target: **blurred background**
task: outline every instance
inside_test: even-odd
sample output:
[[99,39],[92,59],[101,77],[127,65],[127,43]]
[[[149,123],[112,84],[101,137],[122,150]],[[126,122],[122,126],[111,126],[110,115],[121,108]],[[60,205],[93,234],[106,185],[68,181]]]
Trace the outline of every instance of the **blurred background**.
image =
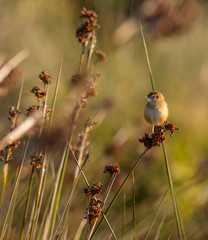
[[[182,215],[188,239],[208,239],[208,231],[207,227],[208,219],[208,183],[207,179],[208,169],[207,125],[208,107],[208,33],[207,28],[208,14],[208,6],[206,1],[183,0],[178,1],[170,0],[107,0],[103,1],[41,0],[32,1],[22,0],[10,1],[0,1],[0,63],[7,61],[23,49],[28,49],[31,55],[18,66],[21,73],[19,79],[8,92],[0,95],[0,134],[1,138],[9,132],[8,108],[17,102],[21,79],[25,78],[21,108],[24,115],[29,106],[36,104],[34,96],[30,92],[32,87],[39,84],[38,74],[45,68],[54,80],[49,91],[54,91],[59,65],[63,57],[63,68],[55,115],[57,119],[62,110],[67,97],[74,96],[74,87],[71,83],[71,78],[78,70],[81,46],[75,35],[77,29],[81,24],[80,12],[83,7],[93,10],[98,14],[98,22],[101,27],[97,32],[97,43],[96,48],[106,52],[108,62],[97,65],[96,70],[101,73],[96,89],[98,97],[90,99],[88,106],[81,114],[83,121],[93,115],[97,124],[89,135],[89,148],[91,155],[89,162],[85,165],[85,172],[90,183],[101,181],[106,188],[109,179],[103,172],[104,166],[111,163],[120,162],[121,172],[117,179],[109,200],[113,197],[120,184],[143,149],[142,145],[138,141],[146,131],[151,132],[151,127],[144,121],[143,112],[146,101],[145,96],[151,91],[151,87],[145,54],[139,28],[139,19],[142,20],[148,48],[156,89],[164,94],[165,98],[168,103],[170,115],[168,120],[175,123],[180,129],[172,138],[167,135],[166,145],[175,189]],[[154,212],[168,185],[163,156],[162,148],[154,148],[149,151],[135,170],[137,236],[141,238],[147,230],[154,216]],[[119,237],[121,234],[123,197],[126,193],[126,227],[125,232],[127,237],[132,237],[132,183],[130,179],[109,214],[109,220]],[[175,222],[171,199],[168,193],[152,232],[153,238],[164,216],[165,218],[163,228],[159,239],[166,239],[173,232],[172,239],[177,239]],[[72,210],[69,218],[70,234],[72,240],[81,219],[84,215],[88,200],[83,191],[85,184],[81,178],[72,205]],[[31,169],[28,160],[25,165],[21,183],[13,224],[18,230],[21,226],[17,219],[22,214]],[[61,202],[63,207],[69,193],[75,164],[72,159],[68,165]],[[14,154],[16,160],[9,165],[9,179],[7,189],[12,188],[16,170],[21,161],[21,149]],[[108,239],[110,233],[104,223],[97,235],[97,239]],[[76,134],[84,128],[81,120]],[[33,154],[34,150],[32,144],[28,156]],[[49,99],[49,106],[52,101],[52,93]],[[4,163],[0,163],[1,173]],[[8,199],[12,192],[8,191],[7,195]],[[57,162],[61,159],[57,155]]]

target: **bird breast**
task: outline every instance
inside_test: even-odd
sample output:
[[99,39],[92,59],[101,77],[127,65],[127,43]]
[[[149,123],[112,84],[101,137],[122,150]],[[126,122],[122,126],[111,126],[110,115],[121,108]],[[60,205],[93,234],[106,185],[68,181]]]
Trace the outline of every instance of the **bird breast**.
[[147,122],[148,122],[154,125],[160,125],[165,121],[167,120],[168,114],[168,110],[166,102],[163,100],[164,101],[156,102],[147,102],[147,103],[145,107],[144,116]]

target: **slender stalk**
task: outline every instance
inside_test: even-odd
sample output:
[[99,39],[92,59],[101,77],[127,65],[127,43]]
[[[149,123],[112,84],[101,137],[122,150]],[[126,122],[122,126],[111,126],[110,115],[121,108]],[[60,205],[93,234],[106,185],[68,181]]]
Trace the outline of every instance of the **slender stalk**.
[[86,45],[82,44],[82,50],[81,51],[80,60],[78,72],[80,74],[81,73],[84,60],[84,58],[85,46]]
[[155,237],[154,240],[158,240],[160,233],[162,229],[162,227],[164,223],[166,216],[164,216],[160,224]]
[[146,240],[148,237],[154,225],[157,218],[162,205],[165,198],[168,192],[169,188],[165,191],[164,195],[163,195],[161,200],[156,210],[155,215],[151,224],[148,230],[143,239],[144,240]]
[[48,200],[45,207],[44,212],[42,217],[40,226],[38,232],[36,239],[39,240],[41,236],[41,235],[44,225],[46,225],[45,221],[47,216],[48,210],[50,206],[50,203],[52,199],[53,193],[53,188],[52,188],[49,195]]
[[[132,172],[140,161],[145,154],[148,150],[146,147],[143,152],[140,155],[131,169],[121,185],[114,197],[110,203],[108,207],[105,211],[104,213],[106,216],[108,212],[114,203],[117,198],[119,194],[123,188],[128,179],[132,173]],[[93,239],[94,236],[97,231],[102,223],[104,219],[104,217],[102,217],[96,228],[93,233],[90,239]]]
[[51,113],[49,125],[48,131],[49,133],[51,128],[54,115],[55,106],[58,92],[59,87],[61,78],[62,69],[63,63],[63,59],[62,59],[60,64],[57,78],[55,90],[52,103],[52,109],[51,107],[52,112]]
[[178,212],[176,200],[174,192],[172,180],[169,164],[166,151],[165,145],[163,142],[163,149],[165,164],[167,174],[169,185],[170,190],[171,194],[172,202],[173,200],[174,211],[176,222],[178,234],[179,239],[183,239],[182,237],[180,221],[178,214]]
[[[7,240],[10,240],[11,238],[10,233],[11,231],[13,218],[16,201],[18,189],[19,183],[18,181],[17,185],[17,189],[15,193],[16,193],[14,196],[13,200],[11,206],[12,204],[11,209],[10,218],[8,220],[8,227],[7,236]],[[18,169],[17,171],[16,178],[18,177]]]
[[81,221],[75,236],[74,239],[75,240],[79,240],[83,231],[83,230],[86,225],[86,221],[88,221],[84,218],[83,217],[82,221]]
[[[89,70],[91,60],[92,54],[96,45],[97,39],[96,41],[96,37],[92,37],[91,42],[90,48],[88,54],[87,62],[86,66],[87,64],[87,69]],[[92,35],[95,36],[95,31],[94,32],[93,30]]]
[[[37,210],[36,219],[35,218],[34,229],[33,238],[31,239],[34,239],[35,238],[36,230],[38,222],[40,212],[43,198],[45,190],[46,181],[47,177],[48,169],[49,164],[46,163],[45,172],[43,177],[43,181],[41,190],[40,194],[40,198]],[[45,154],[46,156],[46,158],[48,158],[47,154],[47,150]]]
[[122,217],[122,239],[124,239],[125,231],[125,227],[126,213],[126,194],[124,191],[123,198],[123,205],[122,214],[123,212]]
[[61,194],[62,187],[65,173],[66,167],[67,166],[67,162],[69,154],[69,148],[67,144],[66,145],[67,148],[66,153],[64,159],[64,161],[62,169],[60,178],[58,186],[58,188],[55,201],[53,213],[51,227],[49,240],[50,239],[52,238],[55,225],[56,218],[58,209],[59,202]]
[[34,178],[34,172],[35,168],[33,165],[31,172],[30,178],[28,191],[26,203],[25,208],[23,221],[22,226],[21,234],[20,239],[23,240],[24,235],[24,231],[27,217],[29,205],[31,195],[33,182]]
[[54,211],[55,202],[58,190],[58,188],[62,171],[63,169],[64,162],[67,148],[67,145],[66,145],[64,150],[61,162],[59,166],[59,167],[56,179],[54,186],[54,187],[51,203],[49,204],[50,206],[50,210],[47,217],[43,234],[43,239],[47,239],[49,233],[50,227],[50,225],[52,221],[52,215]]
[[140,27],[143,43],[145,51],[146,58],[149,72],[151,83],[153,92],[154,90],[155,92],[155,85],[152,72],[151,67],[151,66],[148,53],[147,47],[145,39],[143,30],[142,25],[140,20],[139,23]]
[[35,225],[35,221],[37,217],[38,212],[38,208],[40,201],[41,193],[43,188],[44,178],[46,173],[47,163],[47,158],[45,154],[42,167],[41,176],[40,180],[39,187],[36,199],[35,209],[34,211],[32,223],[31,227],[30,232],[29,240],[32,240],[33,238],[33,233]]
[[[64,217],[69,205],[71,202],[72,197],[76,186],[78,182],[79,178],[81,174],[81,172],[80,170],[76,180],[73,185],[69,196],[66,203],[63,211],[60,218],[55,230],[52,236],[52,237],[49,238],[52,239],[52,240],[56,238],[55,237],[61,224],[61,221],[62,223]],[[86,157],[88,159],[89,157],[89,153]],[[67,148],[70,149],[70,148],[71,147]],[[82,166],[81,169],[83,166],[82,164]]]
[[135,190],[135,185],[134,170],[132,173],[132,179],[133,195],[133,240],[137,239],[136,238],[136,205]]

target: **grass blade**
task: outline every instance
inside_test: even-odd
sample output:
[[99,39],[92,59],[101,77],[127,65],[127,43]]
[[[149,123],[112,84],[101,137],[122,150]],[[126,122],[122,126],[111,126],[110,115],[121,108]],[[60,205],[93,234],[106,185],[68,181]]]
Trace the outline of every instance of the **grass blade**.
[[142,240],[146,240],[148,237],[151,231],[158,216],[160,209],[165,198],[168,192],[169,188],[165,191],[165,192],[156,210],[155,215],[151,224],[146,234],[145,235],[144,239]]

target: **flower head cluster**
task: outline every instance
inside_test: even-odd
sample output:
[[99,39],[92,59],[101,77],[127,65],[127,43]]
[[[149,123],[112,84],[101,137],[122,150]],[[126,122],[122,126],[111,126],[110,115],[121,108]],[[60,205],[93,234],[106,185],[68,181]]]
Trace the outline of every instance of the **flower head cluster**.
[[30,165],[34,166],[36,169],[40,169],[41,168],[42,160],[42,155],[38,155],[38,156],[33,155],[32,157],[31,155],[31,160]]
[[84,188],[84,193],[85,191],[86,196],[95,196],[96,194],[100,194],[102,192],[103,188],[103,184],[99,183],[93,183],[93,186],[87,187],[89,188]]
[[35,96],[39,99],[45,96],[46,96],[46,91],[42,91],[40,87],[36,86],[32,88],[31,92],[35,94]]
[[45,70],[43,71],[39,74],[40,81],[41,80],[42,80],[44,84],[50,84],[52,82],[52,78],[49,74],[48,75],[46,70]]
[[105,165],[104,172],[105,173],[109,172],[109,173],[111,176],[115,174],[119,174],[120,172],[120,167],[118,163],[114,163],[116,164],[110,164],[106,166]]
[[10,106],[9,112],[8,119],[11,121],[16,118],[17,115],[22,113],[21,112],[20,110],[16,110],[14,106],[12,106],[11,108]]
[[[27,116],[31,116],[32,114],[33,113],[38,110],[42,108],[41,107],[37,105],[32,105],[34,106],[30,106],[27,110]],[[52,112],[51,108],[47,106],[45,112],[45,119],[48,119],[51,112]]]
[[176,130],[180,129],[176,127],[174,123],[170,123],[167,121],[165,121],[162,125],[158,126],[155,126],[154,131],[153,133],[145,133],[145,134],[140,140],[139,138],[139,142],[143,143],[145,147],[149,149],[150,148],[156,146],[161,146],[163,142],[166,138],[165,134],[164,133],[165,131],[169,131],[171,132],[170,136],[172,136]]
[[89,209],[88,214],[89,224],[91,225],[95,223],[96,219],[100,216],[101,210],[101,206],[102,200],[99,198],[91,197],[91,199],[89,205]]
[[93,34],[93,30],[101,28],[100,27],[97,23],[97,19],[98,17],[96,13],[94,11],[88,10],[85,8],[82,9],[80,18],[84,18],[85,21],[84,22],[77,30],[76,32],[76,36],[81,44],[85,44],[86,41],[90,38],[96,37]]

